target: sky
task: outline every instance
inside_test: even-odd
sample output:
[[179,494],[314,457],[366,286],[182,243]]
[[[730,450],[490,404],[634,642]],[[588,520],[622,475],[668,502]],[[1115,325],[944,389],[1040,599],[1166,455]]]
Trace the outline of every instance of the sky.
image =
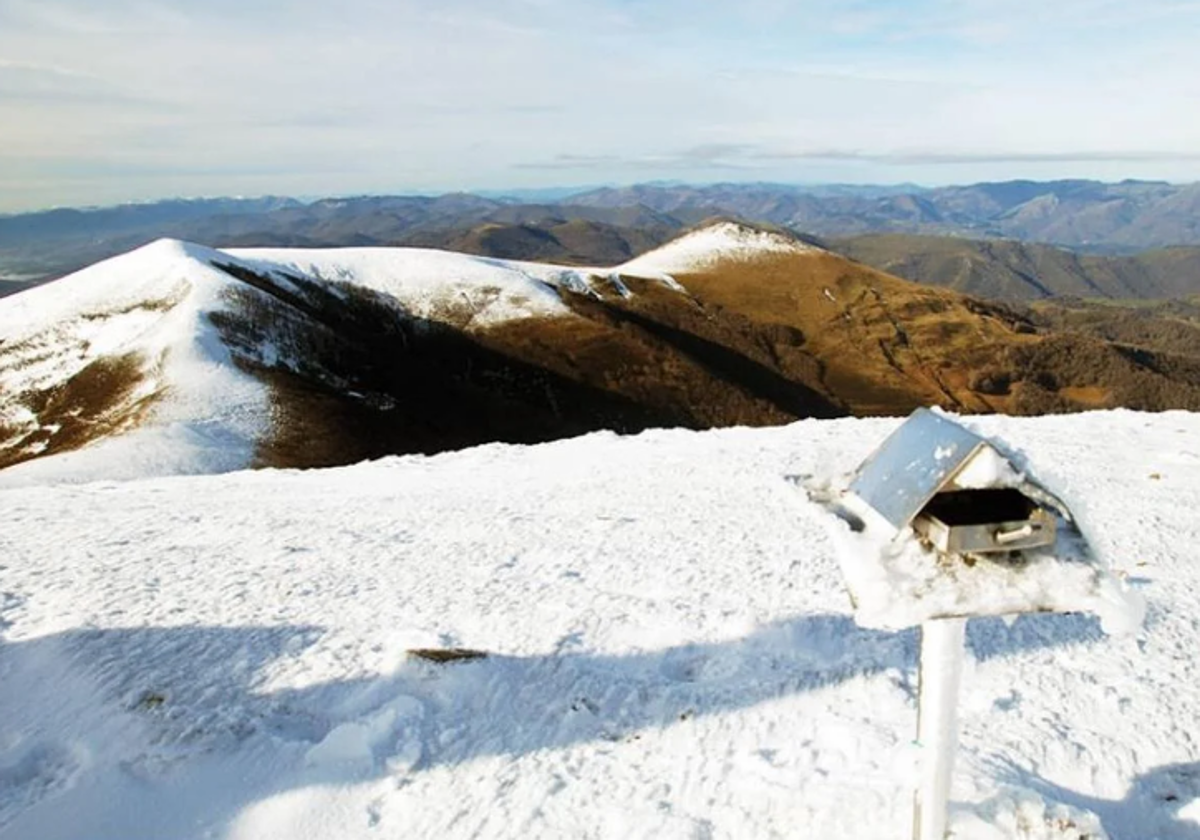
[[672,0],[0,0],[0,212],[185,196],[266,195],[310,196],[620,184],[659,180],[949,184],[1023,177],[1150,178],[1186,182],[1200,177],[1200,0],[791,0],[741,0],[732,4]]

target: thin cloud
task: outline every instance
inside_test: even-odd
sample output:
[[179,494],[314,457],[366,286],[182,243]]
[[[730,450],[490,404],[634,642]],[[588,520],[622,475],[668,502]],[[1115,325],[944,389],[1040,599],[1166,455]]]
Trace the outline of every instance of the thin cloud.
[[788,160],[830,160],[861,161],[901,166],[906,165],[957,165],[999,163],[1048,163],[1200,161],[1200,151],[1138,150],[1102,150],[1047,152],[1006,152],[994,151],[972,152],[866,152],[858,150],[827,149],[803,151],[758,151],[749,156],[754,159],[767,161]]
[[892,166],[955,166],[989,164],[1098,163],[1175,162],[1200,161],[1200,151],[1140,150],[1093,150],[1050,152],[1003,152],[991,151],[969,152],[927,151],[874,152],[852,149],[821,149],[786,151],[759,149],[747,144],[714,144],[684,150],[672,155],[637,157],[624,157],[613,155],[559,155],[550,160],[516,164],[514,168],[536,170],[599,170],[610,169],[635,170],[654,168],[673,170],[703,167],[748,170],[774,163],[795,161],[814,162],[859,162]]
[[20,102],[33,105],[83,106],[92,109],[100,107],[130,109],[170,109],[174,107],[172,103],[131,94],[95,76],[56,67],[16,62],[0,61],[0,96],[9,103]]
[[[955,177],[983,179],[1035,170],[1197,177],[1200,150],[1197,32],[1200,1],[1026,0],[907,0],[891,4],[821,0],[749,0],[736,4],[697,4],[689,0],[450,0],[444,3],[299,0],[0,0],[0,121],[5,127],[0,169],[0,210],[31,206],[38,187],[24,179],[20,199],[7,190],[35,160],[112,162],[107,195],[125,190],[131,200],[180,193],[321,192],[540,187],[577,170],[591,179],[728,177],[902,179],[953,166]],[[63,204],[67,182],[48,175],[41,182],[43,204]],[[330,161],[345,161],[349,175],[327,172]]]

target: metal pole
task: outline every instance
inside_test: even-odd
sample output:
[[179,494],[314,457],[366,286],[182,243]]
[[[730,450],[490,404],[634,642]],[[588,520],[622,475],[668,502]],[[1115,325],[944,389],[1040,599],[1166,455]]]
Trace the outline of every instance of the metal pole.
[[919,672],[918,724],[919,774],[914,806],[914,840],[944,840],[947,827],[947,809],[957,737],[957,705],[963,662],[966,618],[933,619],[922,624]]

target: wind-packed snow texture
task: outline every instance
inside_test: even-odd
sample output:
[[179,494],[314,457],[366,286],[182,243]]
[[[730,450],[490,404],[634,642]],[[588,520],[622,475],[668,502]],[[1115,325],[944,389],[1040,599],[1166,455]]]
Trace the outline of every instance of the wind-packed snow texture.
[[[778,429],[602,434],[535,447],[491,446],[433,457],[403,457],[325,471],[267,471],[0,490],[0,838],[65,838],[722,837],[888,838],[909,836],[915,744],[916,633],[863,629],[854,623],[823,509],[807,500],[795,477],[851,472],[900,420],[804,421]],[[951,821],[954,838],[1195,838],[1200,835],[1200,563],[1200,416],[1117,412],[1033,419],[981,418],[974,425],[1018,448],[1085,521],[1087,533],[1149,607],[1143,628],[1128,637],[1105,637],[1095,619],[1075,614],[970,621]],[[441,665],[409,657],[409,648],[487,650],[488,658]]]

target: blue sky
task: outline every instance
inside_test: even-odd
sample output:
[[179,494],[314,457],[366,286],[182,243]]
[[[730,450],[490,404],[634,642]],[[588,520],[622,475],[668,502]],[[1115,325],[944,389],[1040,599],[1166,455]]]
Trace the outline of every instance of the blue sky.
[[0,0],[0,211],[198,195],[325,195],[618,183],[659,179],[944,184],[1019,177],[1161,178],[1178,182],[1200,178],[1200,0],[900,0],[896,2],[741,0],[735,4],[653,0],[86,0]]

